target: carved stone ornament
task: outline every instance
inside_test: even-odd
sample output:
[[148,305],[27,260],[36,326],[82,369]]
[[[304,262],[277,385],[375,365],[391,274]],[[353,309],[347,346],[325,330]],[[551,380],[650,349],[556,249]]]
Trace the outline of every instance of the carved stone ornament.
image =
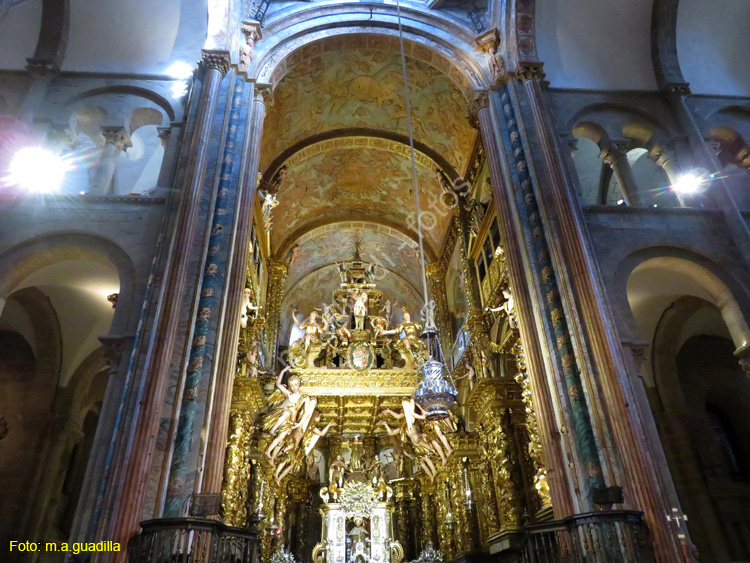
[[216,69],[224,75],[228,72],[230,64],[230,56],[228,52],[224,51],[216,51],[202,50],[201,64],[208,70],[211,69]]

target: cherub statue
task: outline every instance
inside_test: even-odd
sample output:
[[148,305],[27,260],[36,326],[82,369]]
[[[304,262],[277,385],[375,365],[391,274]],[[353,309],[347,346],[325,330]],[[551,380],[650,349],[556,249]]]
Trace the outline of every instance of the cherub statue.
[[274,193],[269,193],[265,194],[260,190],[258,190],[259,195],[263,198],[264,202],[262,208],[262,216],[264,224],[264,227],[267,231],[271,226],[271,213],[274,208],[280,204]]
[[247,287],[244,290],[244,300],[240,319],[240,323],[242,328],[247,328],[249,321],[251,317],[257,314],[259,307],[252,303],[252,290]]
[[370,324],[373,330],[373,335],[374,339],[376,339],[383,335],[387,329],[388,324],[387,320],[383,317],[378,316],[370,317]]
[[257,378],[261,374],[266,374],[267,372],[260,369],[260,363],[258,360],[258,343],[254,342],[244,357],[243,360],[248,369],[246,373],[247,377]]
[[[445,434],[446,433],[451,433],[455,431],[452,421],[446,422],[444,420],[436,421],[430,421],[425,418],[424,425],[426,440],[439,455],[443,466],[447,463],[447,458],[453,453],[453,449]],[[422,409],[417,404],[417,408]],[[424,411],[421,412],[424,416]]]
[[389,324],[392,320],[393,307],[396,307],[397,301],[392,304],[390,300],[386,300],[385,302],[379,311],[381,313],[385,313],[384,317]]
[[295,308],[292,314],[293,321],[297,327],[305,331],[305,334],[303,338],[305,355],[307,353],[310,346],[320,342],[320,341],[324,326],[317,322],[318,313],[314,309],[306,320],[301,321],[296,317],[297,309]]
[[464,359],[463,364],[465,369],[464,374],[460,376],[455,378],[455,381],[459,381],[468,378],[469,387],[471,392],[475,383],[476,375],[475,371],[471,363],[468,359]]

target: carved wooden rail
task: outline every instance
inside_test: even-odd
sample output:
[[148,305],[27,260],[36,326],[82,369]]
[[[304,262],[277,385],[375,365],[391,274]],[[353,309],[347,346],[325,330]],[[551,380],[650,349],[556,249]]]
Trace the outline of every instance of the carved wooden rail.
[[218,521],[191,518],[150,519],[141,523],[142,532],[133,538],[129,545],[129,562],[134,563],[258,563],[258,531],[229,527]]
[[651,563],[655,562],[647,527],[642,520],[642,513],[634,511],[606,511],[580,514],[556,521],[527,526],[522,553],[522,562],[527,563]]

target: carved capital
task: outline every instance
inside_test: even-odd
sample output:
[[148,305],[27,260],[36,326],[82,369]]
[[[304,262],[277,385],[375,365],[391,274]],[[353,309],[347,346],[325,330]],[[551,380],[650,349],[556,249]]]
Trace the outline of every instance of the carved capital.
[[171,127],[157,127],[157,133],[162,145],[162,146],[166,148],[167,143],[171,133],[172,129]]
[[256,84],[255,93],[255,100],[259,102],[264,104],[266,108],[272,107],[274,99],[273,94],[273,87],[269,84]]
[[51,78],[60,72],[56,62],[51,60],[27,58],[27,62],[26,69],[32,76],[43,79]]
[[101,134],[105,144],[114,144],[118,150],[125,150],[132,145],[129,137],[125,131],[121,126],[101,126]]
[[482,109],[486,109],[489,105],[489,99],[487,91],[476,91],[474,97],[469,106],[468,115],[469,123],[475,128],[479,128],[479,113]]
[[600,153],[600,159],[610,166],[610,167],[614,167],[616,164],[618,159],[622,157],[625,153],[621,150],[610,145],[609,147],[602,149]]
[[547,84],[544,80],[546,75],[543,70],[543,63],[533,62],[521,62],[515,72],[516,78],[523,84],[530,81],[538,81],[543,82],[545,86]]
[[131,348],[134,340],[134,335],[116,335],[114,336],[102,336],[98,338],[102,344],[105,358],[105,360],[112,370],[118,367],[122,354]]
[[664,86],[664,91],[668,94],[678,96],[687,96],[692,94],[689,83],[669,83]]
[[206,70],[213,69],[218,70],[224,76],[228,72],[230,64],[230,55],[228,52],[224,51],[202,50],[201,64]]
[[676,155],[672,148],[667,145],[656,145],[649,151],[648,155],[659,167],[664,168],[671,161],[675,159]]

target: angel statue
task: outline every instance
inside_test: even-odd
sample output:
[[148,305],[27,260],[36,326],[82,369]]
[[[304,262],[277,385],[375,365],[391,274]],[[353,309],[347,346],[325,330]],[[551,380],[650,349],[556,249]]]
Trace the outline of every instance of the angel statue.
[[283,377],[290,367],[286,367],[280,373],[276,382],[276,390],[269,398],[270,409],[263,422],[263,428],[275,437],[264,453],[271,461],[281,451],[285,440],[289,438],[294,439],[291,435],[292,431],[298,428],[306,429],[317,405],[317,400],[304,395],[300,391],[300,380],[296,375],[292,375],[287,382],[288,388],[282,384]]
[[271,226],[271,211],[280,204],[274,193],[269,193],[265,194],[260,190],[258,190],[259,195],[263,198],[264,202],[262,206],[262,216],[264,224],[264,227],[267,231]]
[[464,371],[463,375],[455,378],[455,381],[459,381],[463,379],[468,379],[469,386],[469,390],[472,391],[476,380],[476,374],[471,362],[466,358],[463,363],[464,365]]
[[[423,434],[415,429],[413,432],[407,432],[403,423],[400,428],[391,428],[385,420],[382,420],[378,423],[385,428],[387,434],[392,437],[396,436],[400,436],[402,440],[409,442],[413,448],[414,454],[418,462],[427,475],[434,481],[437,471],[429,455],[434,454],[430,445]],[[408,457],[413,457],[405,452]]]
[[292,318],[296,326],[306,332],[302,339],[304,343],[304,351],[306,355],[311,345],[320,342],[321,336],[325,328],[324,326],[317,322],[318,312],[313,310],[307,319],[300,321],[297,317],[297,309],[295,308],[292,314]]
[[[279,449],[280,457],[276,467],[275,476],[276,481],[280,482],[290,471],[300,469],[303,458],[307,458],[312,452],[320,437],[325,436],[331,427],[337,424],[334,422],[330,422],[322,429],[317,428],[314,424],[320,421],[321,416],[319,412],[316,412],[313,423],[305,425],[304,420],[297,424],[290,435],[286,437],[283,444]],[[275,457],[271,459],[272,463],[275,461]]]

